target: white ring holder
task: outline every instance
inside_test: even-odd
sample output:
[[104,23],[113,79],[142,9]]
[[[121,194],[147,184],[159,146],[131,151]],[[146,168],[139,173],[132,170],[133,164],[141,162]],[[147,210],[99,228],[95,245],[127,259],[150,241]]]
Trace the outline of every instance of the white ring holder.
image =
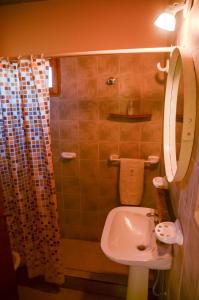
[[162,222],[155,226],[155,234],[157,239],[164,243],[169,244],[175,244],[182,245],[183,243],[183,236],[180,223],[179,220],[174,221],[176,222]]
[[[191,156],[194,139],[196,112],[196,79],[194,65],[192,57],[189,51],[183,48],[175,47],[172,53],[170,61],[166,88],[164,112],[164,129],[163,133],[164,155],[165,168],[167,180],[170,182],[174,181],[177,182],[183,179],[188,169]],[[177,163],[176,155],[176,112],[178,93],[180,78],[183,74],[184,86],[184,104],[183,125],[179,159]]]

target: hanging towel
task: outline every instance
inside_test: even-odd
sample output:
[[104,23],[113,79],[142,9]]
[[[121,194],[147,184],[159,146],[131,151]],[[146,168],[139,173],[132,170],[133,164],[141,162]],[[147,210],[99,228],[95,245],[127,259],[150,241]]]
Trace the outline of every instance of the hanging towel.
[[133,159],[121,158],[120,161],[120,180],[119,184],[120,194],[120,201],[122,204],[133,205],[139,205],[141,202],[143,190],[144,172],[144,160],[138,159]]

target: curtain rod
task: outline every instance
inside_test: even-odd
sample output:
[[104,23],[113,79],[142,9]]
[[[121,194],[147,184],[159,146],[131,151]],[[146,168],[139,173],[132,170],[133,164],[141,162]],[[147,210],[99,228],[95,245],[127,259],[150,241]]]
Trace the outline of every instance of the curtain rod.
[[36,55],[21,55],[13,57],[2,57],[11,60],[17,60],[20,58],[24,58],[36,57],[41,58],[41,57],[49,59],[55,57],[59,57],[78,56],[100,55],[117,54],[124,54],[143,53],[169,53],[172,51],[172,47],[155,47],[151,48],[135,48],[127,49],[107,50],[88,51],[82,52],[70,52],[62,54],[42,55],[44,54]]
[[94,55],[98,55],[117,54],[122,54],[141,53],[169,53],[172,51],[172,47],[154,47],[152,48],[135,48],[125,49],[107,50],[88,51],[82,52],[71,52],[63,54],[61,54],[49,55],[48,58],[52,57],[56,57],[75,56],[79,56]]

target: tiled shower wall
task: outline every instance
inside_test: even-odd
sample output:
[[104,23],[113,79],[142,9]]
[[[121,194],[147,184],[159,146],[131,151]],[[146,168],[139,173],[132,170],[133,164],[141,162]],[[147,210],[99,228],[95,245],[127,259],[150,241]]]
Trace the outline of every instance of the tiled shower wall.
[[[157,71],[156,64],[164,61],[164,54],[127,54],[123,55],[101,55],[97,56],[65,57],[60,60],[61,68],[61,97],[51,98],[51,125],[52,143],[55,171],[57,192],[62,230],[62,236],[66,238],[72,238],[92,240],[99,240],[107,213],[114,207],[119,205],[118,181],[119,175],[119,166],[115,166],[108,163],[109,154],[118,154],[122,157],[131,158],[145,158],[149,155],[161,155],[162,123],[162,115],[164,92],[164,74]],[[135,113],[152,113],[151,121],[141,122],[127,122],[110,119],[108,113],[126,113],[128,101],[133,99],[135,107]],[[151,181],[154,176],[158,174],[158,168],[145,170],[145,179],[142,206],[154,207],[154,191]],[[69,161],[65,161],[60,158],[60,153],[64,151],[74,152],[78,155],[76,159]],[[116,85],[109,86],[105,83],[110,76],[118,79]]]

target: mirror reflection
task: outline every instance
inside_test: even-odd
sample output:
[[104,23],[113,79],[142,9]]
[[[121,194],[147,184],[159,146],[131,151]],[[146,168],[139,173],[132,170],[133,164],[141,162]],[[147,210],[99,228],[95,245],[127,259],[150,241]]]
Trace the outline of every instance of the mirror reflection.
[[179,156],[181,143],[182,137],[183,119],[184,101],[184,87],[183,74],[181,73],[179,84],[177,99],[176,117],[176,158],[177,162],[179,160]]

